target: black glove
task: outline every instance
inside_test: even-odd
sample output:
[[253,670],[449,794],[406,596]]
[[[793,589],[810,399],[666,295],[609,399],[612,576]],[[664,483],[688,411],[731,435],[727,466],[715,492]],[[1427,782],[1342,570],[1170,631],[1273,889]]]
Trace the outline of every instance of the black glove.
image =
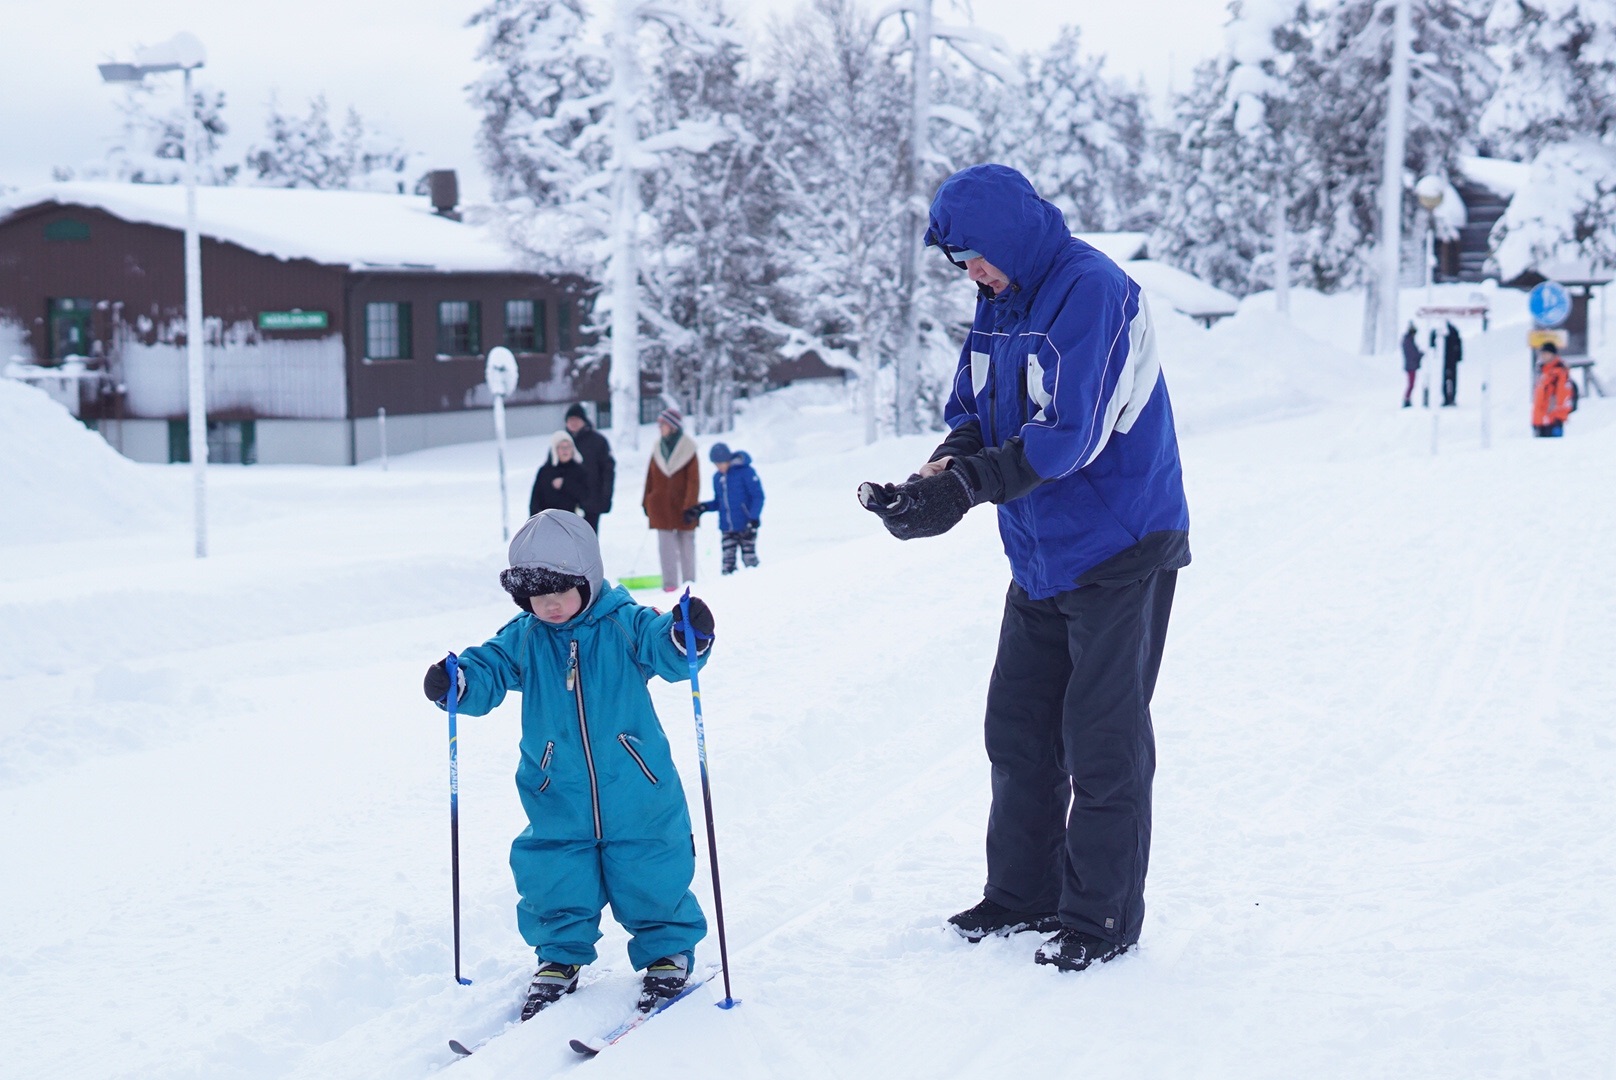
[[[702,656],[709,650],[713,642],[715,629],[715,621],[710,609],[699,597],[691,596],[688,601],[690,624],[694,629],[697,642],[697,653]],[[669,634],[681,654],[686,654],[684,606],[676,604],[673,610],[674,621]]]
[[700,503],[684,510],[682,515],[683,519],[686,523],[698,523],[701,516],[705,509]]
[[940,535],[952,528],[977,501],[971,482],[961,470],[949,468],[930,477],[922,478],[916,474],[900,485],[867,483],[860,485],[858,496],[863,506],[880,517],[890,533],[901,540]]
[[[447,657],[428,668],[423,683],[423,690],[428,700],[440,705],[445,705],[450,684],[447,668]],[[456,697],[457,703],[464,694],[465,678],[463,670],[457,668],[457,680],[459,685]]]
[[759,519],[752,519],[748,524],[748,531],[754,534],[758,531],[761,523]]

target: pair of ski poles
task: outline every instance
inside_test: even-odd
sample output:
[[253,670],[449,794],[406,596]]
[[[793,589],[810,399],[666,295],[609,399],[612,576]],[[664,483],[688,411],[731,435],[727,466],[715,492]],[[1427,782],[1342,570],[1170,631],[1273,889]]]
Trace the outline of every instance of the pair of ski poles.
[[[712,880],[725,998],[718,1006],[727,1010],[740,1003],[732,995],[727,945],[711,798],[698,670],[697,635],[689,616],[690,592],[688,586],[679,601],[691,688]],[[449,726],[451,854],[454,966],[456,983],[470,986],[472,981],[461,976],[459,876],[457,735],[456,724],[458,689],[458,658],[451,652],[446,659],[446,670],[450,685],[446,700]]]

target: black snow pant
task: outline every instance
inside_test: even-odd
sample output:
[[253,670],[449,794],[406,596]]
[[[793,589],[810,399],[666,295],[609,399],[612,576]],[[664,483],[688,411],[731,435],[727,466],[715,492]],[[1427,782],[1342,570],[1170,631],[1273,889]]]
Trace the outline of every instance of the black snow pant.
[[1442,389],[1442,405],[1447,406],[1454,406],[1456,401],[1457,363],[1445,363],[1443,368]]
[[1149,707],[1159,669],[1178,571],[1159,569],[1140,581],[1120,586],[1091,585],[1037,601],[1012,582],[1006,597],[997,657],[988,692],[985,732],[992,779],[992,802],[987,833],[987,899],[1019,912],[1058,912],[1063,925],[1124,945],[1138,941],[1144,913],[1143,890],[1148,864],[1155,749]]
[[738,552],[747,567],[759,567],[759,559],[756,552],[757,533],[754,529],[721,532],[722,574],[730,574],[736,571],[736,557]]

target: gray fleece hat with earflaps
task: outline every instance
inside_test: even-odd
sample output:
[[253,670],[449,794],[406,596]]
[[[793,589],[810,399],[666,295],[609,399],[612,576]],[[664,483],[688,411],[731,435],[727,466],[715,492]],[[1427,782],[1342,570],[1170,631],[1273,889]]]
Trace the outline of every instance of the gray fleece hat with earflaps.
[[562,592],[574,587],[581,588],[584,601],[582,610],[586,610],[602,592],[603,568],[597,535],[583,518],[569,511],[548,509],[528,519],[512,540],[508,552],[509,568],[501,573],[500,582],[522,611],[531,611],[528,601],[531,597]]

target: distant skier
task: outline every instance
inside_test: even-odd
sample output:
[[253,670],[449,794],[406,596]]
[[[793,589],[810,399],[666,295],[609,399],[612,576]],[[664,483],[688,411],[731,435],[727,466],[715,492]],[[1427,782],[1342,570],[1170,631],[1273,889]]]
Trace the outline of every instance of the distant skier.
[[[522,730],[516,783],[529,824],[512,844],[510,862],[518,891],[517,924],[539,962],[521,1013],[523,1021],[576,988],[581,967],[595,961],[601,911],[607,904],[630,935],[628,951],[633,968],[642,971],[641,1008],[676,995],[687,980],[694,949],[706,934],[706,919],[689,887],[696,867],[684,791],[645,684],[653,673],[672,683],[690,678],[681,618],[638,605],[621,586],[606,588],[596,533],[577,514],[549,509],[529,519],[513,540],[500,582],[522,612],[488,641],[459,654],[458,713],[478,717],[498,707],[511,689],[522,693]],[[705,603],[692,596],[688,611],[698,638],[698,665],[706,664],[715,622]],[[429,668],[423,686],[428,699],[445,707],[450,687],[445,660]]]
[[564,423],[584,464],[586,479],[586,496],[582,503],[584,519],[598,532],[600,515],[611,511],[615,484],[615,460],[612,454],[609,441],[593,427],[586,412],[581,404],[575,403],[566,410]]
[[993,501],[1012,572],[987,699],[985,733],[992,787],[984,900],[948,920],[969,941],[1031,929],[1053,933],[1036,951],[1035,961],[1072,971],[1112,959],[1138,942],[1143,920],[1155,753],[1149,706],[1158,673],[1178,570],[1189,563],[1188,520],[1172,414],[1144,294],[1108,257],[1071,234],[1058,208],[1039,197],[1023,175],[1002,165],[976,165],[945,180],[932,203],[927,240],[978,285],[976,312],[944,412],[952,431],[921,469],[902,484],[862,484],[859,499],[900,539],[939,535],[954,526],[973,505]]
[[564,430],[552,436],[550,453],[545,464],[538,470],[530,498],[529,515],[536,514],[546,509],[560,509],[575,513],[580,511],[589,496],[588,481],[584,460],[578,452],[570,435]]
[[648,466],[642,505],[651,529],[657,533],[664,591],[675,592],[681,582],[694,582],[696,578],[694,532],[696,525],[684,515],[700,502],[700,475],[697,445],[683,430],[683,416],[677,408],[669,406],[657,417],[661,437],[653,448]]
[[710,448],[709,457],[716,470],[713,478],[714,498],[685,511],[685,521],[698,522],[702,513],[717,511],[722,541],[722,574],[727,575],[735,573],[737,551],[747,567],[758,567],[756,543],[765,496],[762,484],[751,464],[751,457],[745,451],[732,451],[721,441]]
[[1416,373],[1420,370],[1422,353],[1416,341],[1416,329],[1411,321],[1401,340],[1401,346],[1403,357],[1403,367],[1406,374],[1405,392],[1402,407],[1407,408],[1411,407],[1411,398],[1415,383]]
[[1557,345],[1550,340],[1539,347],[1539,373],[1534,393],[1532,422],[1536,437],[1562,437],[1564,424],[1573,409],[1575,390],[1567,368],[1560,356]]
[[1456,405],[1457,366],[1462,362],[1462,341],[1458,330],[1452,323],[1447,322],[1443,345],[1444,350],[1443,378],[1442,391],[1443,395],[1442,406],[1451,407]]

